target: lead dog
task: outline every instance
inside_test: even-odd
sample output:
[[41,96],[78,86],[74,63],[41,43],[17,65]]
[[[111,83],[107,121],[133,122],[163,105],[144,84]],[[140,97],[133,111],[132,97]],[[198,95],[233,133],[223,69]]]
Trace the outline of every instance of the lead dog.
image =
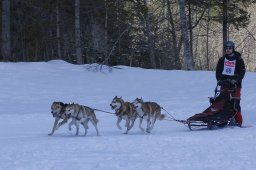
[[122,119],[126,120],[125,126],[127,127],[126,132],[123,134],[127,134],[130,129],[132,128],[137,117],[137,113],[132,103],[128,102],[124,102],[124,100],[120,97],[115,96],[112,101],[110,105],[113,110],[115,110],[115,114],[117,117],[117,124],[116,122],[117,127],[121,130],[121,129],[120,125],[119,125],[122,120]]
[[85,130],[85,134],[84,134],[86,137],[88,126],[88,122],[91,121],[91,122],[95,128],[97,133],[97,136],[99,136],[99,134],[97,126],[98,119],[97,119],[93,109],[89,107],[72,103],[74,104],[68,104],[65,109],[65,114],[70,115],[72,119],[72,120],[69,124],[69,130],[71,130],[71,126],[74,125],[76,126],[76,137],[79,133],[79,124],[81,123],[83,126]]
[[146,132],[150,133],[154,126],[156,119],[163,120],[165,116],[166,115],[161,114],[161,108],[157,103],[153,102],[145,102],[141,99],[143,98],[136,98],[133,103],[140,118],[140,122],[139,127],[143,132],[145,131],[141,126],[143,119],[147,120],[147,125]]
[[[51,107],[51,111],[52,115],[55,119],[53,127],[51,133],[47,134],[50,136],[52,136],[54,134],[55,130],[56,130],[62,125],[66,123],[67,123],[67,122],[70,117],[71,116],[65,113],[65,109],[68,104],[65,104],[61,102],[56,102],[56,101],[52,103]],[[63,119],[63,121],[58,124],[58,123],[60,119]]]

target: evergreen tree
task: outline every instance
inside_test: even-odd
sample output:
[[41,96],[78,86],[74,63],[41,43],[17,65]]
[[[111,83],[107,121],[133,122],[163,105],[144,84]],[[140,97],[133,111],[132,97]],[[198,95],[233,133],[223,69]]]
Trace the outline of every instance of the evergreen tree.
[[11,34],[10,25],[11,19],[10,12],[11,14],[10,5],[10,0],[3,0],[2,3],[2,56],[4,60],[13,60],[11,53]]

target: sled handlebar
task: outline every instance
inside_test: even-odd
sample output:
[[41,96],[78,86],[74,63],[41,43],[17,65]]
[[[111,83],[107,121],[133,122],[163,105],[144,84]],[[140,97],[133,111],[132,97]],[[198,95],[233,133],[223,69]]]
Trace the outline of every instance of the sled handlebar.
[[227,80],[221,80],[217,82],[217,85],[215,89],[215,97],[219,94],[217,93],[227,92],[232,93],[236,92],[237,86],[236,81],[229,79],[225,79]]
[[228,79],[224,80],[219,80],[217,83],[218,86],[225,86],[236,87],[237,85],[237,84],[236,80]]

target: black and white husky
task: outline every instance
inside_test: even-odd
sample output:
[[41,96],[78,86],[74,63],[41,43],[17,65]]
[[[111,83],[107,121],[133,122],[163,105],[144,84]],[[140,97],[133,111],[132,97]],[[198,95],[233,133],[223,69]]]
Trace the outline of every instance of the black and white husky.
[[[51,111],[52,115],[55,119],[51,133],[47,134],[50,136],[52,136],[57,129],[64,124],[68,122],[68,120],[70,117],[71,116],[65,113],[66,106],[69,104],[65,104],[61,102],[56,102],[56,101],[52,103],[51,107]],[[63,119],[63,121],[58,124],[59,120],[60,120]]]

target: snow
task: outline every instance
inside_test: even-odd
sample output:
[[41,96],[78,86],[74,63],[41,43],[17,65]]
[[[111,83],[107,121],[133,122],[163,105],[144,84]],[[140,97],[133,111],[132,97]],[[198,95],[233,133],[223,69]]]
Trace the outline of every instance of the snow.
[[192,131],[182,124],[174,121],[157,121],[151,134],[143,133],[138,126],[139,122],[137,119],[134,126],[125,136],[124,121],[121,122],[122,130],[116,128],[116,117],[112,114],[96,111],[96,115],[99,120],[98,125],[100,136],[96,136],[96,132],[93,126],[89,123],[89,128],[87,136],[83,136],[83,130],[81,126],[79,136],[74,136],[75,128],[70,132],[66,123],[52,136],[48,136],[52,128],[54,120],[50,112],[50,106],[53,101],[61,101],[65,103],[74,102],[113,113],[109,105],[115,95],[120,96],[127,101],[132,101],[137,97],[141,97],[146,101],[154,101],[158,103],[177,119],[185,119],[197,113],[201,112],[209,106],[208,97],[213,95],[216,84],[215,73],[211,71],[169,71],[134,68],[119,66],[123,69],[115,69],[111,72],[94,72],[86,69],[87,65],[74,65],[58,60],[47,62],[13,63],[0,63],[0,113],[1,119],[0,130],[0,170],[82,170],[133,170],[137,169],[144,170],[159,170],[182,169],[198,170],[203,169],[228,169],[232,170],[241,169],[255,169],[256,165],[255,159],[256,155],[256,125],[255,103],[256,99],[255,85],[256,81],[256,73],[247,72],[243,83],[241,106],[245,125],[253,125],[249,128],[226,128],[210,130],[205,129]]

